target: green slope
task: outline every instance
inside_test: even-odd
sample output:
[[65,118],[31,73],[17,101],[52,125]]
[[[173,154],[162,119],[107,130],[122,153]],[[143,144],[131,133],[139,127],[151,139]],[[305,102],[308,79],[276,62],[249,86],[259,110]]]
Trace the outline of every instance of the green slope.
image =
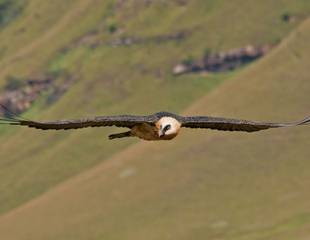
[[[288,113],[287,121],[301,116],[310,108],[303,93],[310,88],[307,82],[307,35],[286,42],[293,42],[287,47],[285,43],[266,60],[250,66],[248,71],[238,71],[231,74],[202,76],[190,75],[177,78],[170,75],[172,65],[191,56],[200,57],[206,49],[224,50],[251,44],[274,43],[283,38],[300,23],[310,9],[309,1],[265,1],[255,2],[255,8],[252,1],[188,1],[187,5],[180,5],[178,1],[156,2],[148,6],[138,1],[127,1],[121,5],[119,1],[82,0],[78,1],[49,1],[29,0],[20,15],[0,31],[0,48],[5,49],[0,56],[0,86],[4,85],[8,76],[15,76],[22,79],[48,73],[57,77],[56,83],[61,84],[67,79],[75,79],[72,87],[55,105],[47,105],[44,95],[25,116],[38,119],[70,118],[103,114],[134,113],[150,113],[161,110],[181,112],[193,102],[205,95],[228,78],[235,78],[214,93],[195,108],[195,113],[211,113],[238,117],[262,119],[283,119]],[[202,193],[196,189],[195,199],[189,199],[187,191],[203,178],[204,170],[210,165],[201,165],[209,150],[223,165],[233,150],[247,143],[235,143],[234,137],[227,141],[224,152],[213,145],[206,149],[206,142],[222,142],[222,138],[207,138],[203,133],[189,133],[167,146],[148,144],[136,147],[139,154],[151,148],[152,153],[165,152],[170,154],[151,157],[144,153],[136,160],[139,167],[129,166],[122,176],[141,168],[143,175],[131,185],[120,185],[111,178],[106,185],[100,181],[91,189],[101,195],[92,199],[97,205],[92,206],[88,215],[88,208],[75,213],[82,217],[74,220],[75,216],[70,210],[59,215],[66,203],[61,201],[56,207],[38,210],[46,211],[52,222],[37,232],[30,228],[27,234],[7,228],[2,235],[20,234],[31,239],[42,234],[47,239],[63,238],[68,239],[103,238],[107,234],[112,237],[119,228],[132,236],[141,234],[141,238],[145,238],[144,231],[151,230],[157,233],[154,237],[176,238],[174,234],[161,235],[178,220],[182,228],[184,223],[178,210],[188,201],[191,207],[196,202],[204,208],[202,201],[209,199],[210,192]],[[18,229],[29,214],[14,215],[20,211],[14,209],[27,202],[50,190],[68,179],[114,156],[119,160],[118,153],[138,141],[133,139],[115,142],[108,141],[105,136],[118,129],[91,129],[69,132],[37,132],[32,130],[0,127],[0,211],[3,215],[11,210],[3,219],[8,219],[6,227],[16,220]],[[191,33],[183,40],[158,43],[154,42],[116,48],[105,44],[120,37],[129,36],[149,38],[177,33],[179,30]],[[268,155],[259,155],[266,150],[262,147],[249,149],[241,156],[234,156],[242,172],[245,158],[250,158],[256,167],[255,157],[269,159]],[[197,227],[197,237],[208,234],[213,234],[212,230],[203,230],[208,219],[201,211],[201,218],[197,218],[189,228],[180,229],[192,237],[191,227]],[[301,228],[300,220],[307,219],[307,214],[282,222],[265,232],[291,225]],[[284,23],[280,17],[286,13],[302,16],[292,23]],[[75,223],[82,226],[90,220],[94,227],[81,230],[74,234]],[[196,165],[188,165],[183,161],[177,162],[183,155],[187,158],[197,158]],[[71,207],[75,212],[86,200],[79,195],[76,205]],[[40,223],[45,213],[35,213],[33,224]],[[155,187],[139,200],[134,197],[141,191]],[[155,213],[157,218],[158,230],[152,228],[151,219]],[[281,159],[279,147],[272,150],[274,159]],[[187,146],[188,142],[198,136],[200,144]],[[221,196],[215,194],[216,185],[213,190],[213,207]],[[145,215],[139,204],[147,196]],[[301,158],[310,153],[305,149],[297,148],[296,153],[300,150]],[[81,194],[87,197],[90,190],[86,180],[85,191],[81,190]],[[225,236],[233,236],[238,228],[232,227],[232,235],[224,228]],[[300,136],[294,134],[284,142],[288,144]],[[126,194],[114,192],[113,187],[122,187]],[[198,180],[192,179],[195,170],[202,176]],[[233,194],[234,188],[230,191],[223,187],[222,194]],[[168,177],[167,190],[159,190]],[[255,146],[259,140],[264,144],[265,134],[258,140],[252,140]],[[122,206],[122,201],[133,196],[126,206]],[[262,176],[253,174],[253,180],[260,181]],[[109,217],[111,221],[102,226],[102,220]],[[131,220],[136,220],[136,225],[126,227]],[[226,225],[220,219],[214,227]],[[111,26],[116,26],[118,31],[110,33]],[[270,137],[270,143],[283,141]],[[44,199],[50,204],[49,195],[43,195]],[[146,230],[132,231],[143,225]],[[306,35],[305,25],[299,31]],[[94,48],[89,45],[94,42],[100,44]],[[180,204],[176,204],[177,197],[183,199]],[[115,194],[119,194],[119,201],[114,201]],[[238,197],[234,204],[243,204]],[[139,162],[149,159],[153,164]],[[65,195],[66,200],[73,201],[71,196]],[[209,174],[221,174],[210,169]],[[105,194],[112,196],[109,200],[104,198]],[[36,202],[30,202],[30,207],[36,206]],[[102,207],[101,201],[110,202]],[[197,209],[187,213],[192,216]],[[274,111],[275,106],[283,111]],[[105,206],[113,207],[109,212]],[[216,184],[211,181],[206,186]],[[125,238],[118,234],[115,238]],[[250,189],[245,186],[244,193]],[[168,212],[164,219],[165,208]],[[67,232],[62,225],[68,226]],[[58,217],[64,217],[63,223]],[[51,233],[55,224],[55,233]],[[185,175],[184,181],[178,182]],[[224,155],[216,156],[220,152]]]
[[[63,183],[49,192],[10,212],[0,218],[0,235],[6,239],[182,239],[308,239],[310,223],[309,185],[309,127],[300,127],[289,129],[279,129],[253,134],[229,133],[187,130],[175,141],[167,143],[141,143],[131,146],[95,167]],[[308,73],[310,29],[309,19],[274,51],[259,63],[253,65],[194,104],[186,113],[207,114],[269,120],[293,120],[298,119],[309,113],[310,105],[308,99],[310,88]]]
[[[75,79],[72,88],[55,105],[45,105],[45,96],[25,115],[30,118],[41,119],[70,118],[103,114],[134,113],[150,113],[161,110],[180,112],[196,99],[204,95],[224,80],[238,73],[206,77],[192,75],[176,78],[171,76],[171,69],[174,64],[190,56],[201,56],[206,48],[219,50],[242,46],[250,42],[254,44],[271,43],[283,37],[303,19],[301,18],[291,24],[281,21],[282,14],[287,12],[299,15],[309,12],[310,4],[306,1],[280,1],[276,4],[265,0],[255,4],[255,9],[244,0],[239,4],[232,4],[228,1],[190,1],[184,6],[175,1],[168,4],[156,2],[150,5],[133,1],[127,2],[120,5],[113,1],[86,0],[74,1],[43,1],[33,0],[28,2],[20,16],[0,32],[1,41],[0,46],[7,49],[0,60],[0,84],[4,85],[8,75],[23,79],[48,73],[57,77],[56,83],[61,84],[67,79]],[[127,146],[137,141],[133,139],[116,142],[107,142],[106,135],[118,129],[97,129],[59,133],[51,132],[44,133],[26,129],[1,128],[0,163],[0,212],[4,213],[46,191],[70,177],[106,159]],[[185,40],[159,43],[154,42],[126,47],[113,47],[106,44],[114,39],[125,36],[150,37],[174,34],[180,30],[190,31],[190,35]],[[87,41],[80,44],[91,35],[90,40],[101,43],[95,48],[91,48]],[[115,24],[120,31],[115,33],[109,31],[111,24]],[[133,12],[133,7],[139,7],[138,19]],[[244,30],[236,31],[237,26]],[[227,14],[237,12],[241,14]]]

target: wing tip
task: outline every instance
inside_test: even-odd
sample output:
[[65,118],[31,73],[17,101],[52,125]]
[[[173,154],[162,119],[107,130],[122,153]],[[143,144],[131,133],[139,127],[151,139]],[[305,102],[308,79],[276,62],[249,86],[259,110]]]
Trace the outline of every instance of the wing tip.
[[0,118],[0,123],[3,124],[12,125],[16,125],[20,124],[20,121],[18,119],[12,118]]
[[309,116],[304,119],[299,123],[297,124],[300,125],[309,125],[310,123],[310,116]]
[[26,120],[19,116],[4,105],[0,103],[0,109],[2,109],[2,116],[0,116],[0,124],[15,125],[22,125],[22,121]]

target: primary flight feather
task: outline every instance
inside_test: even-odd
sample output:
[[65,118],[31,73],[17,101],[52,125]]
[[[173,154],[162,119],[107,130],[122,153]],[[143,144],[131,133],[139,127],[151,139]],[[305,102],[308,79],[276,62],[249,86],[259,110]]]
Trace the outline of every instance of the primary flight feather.
[[23,119],[16,116],[14,117],[0,118],[0,123],[3,124],[19,125],[44,130],[65,130],[92,127],[103,127],[112,126],[128,128],[129,131],[110,135],[109,138],[111,139],[135,136],[145,140],[170,140],[177,136],[181,128],[181,127],[192,128],[205,128],[226,131],[236,131],[253,132],[272,128],[289,127],[310,124],[310,117],[307,118],[301,121],[290,123],[276,123],[260,122],[244,120],[223,118],[204,116],[182,116],[167,112],[159,112],[154,114],[145,116],[130,115],[108,116],[102,116],[91,118],[68,120],[46,121],[42,122]]

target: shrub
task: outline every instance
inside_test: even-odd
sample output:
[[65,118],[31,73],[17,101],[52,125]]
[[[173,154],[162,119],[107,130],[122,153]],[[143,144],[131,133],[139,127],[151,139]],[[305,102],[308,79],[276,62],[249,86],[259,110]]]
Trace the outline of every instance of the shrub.
[[113,33],[117,31],[118,27],[117,27],[116,23],[111,23],[108,27],[108,29],[109,33]]
[[9,0],[0,0],[0,26],[6,25],[7,24],[20,14],[23,8],[24,2],[25,1]]
[[194,58],[191,56],[187,56],[186,58],[182,60],[182,64],[187,65],[188,65],[188,66],[193,64],[194,62]]
[[289,22],[291,17],[291,14],[288,12],[286,12],[282,14],[281,17],[282,21],[287,22]]
[[11,91],[16,90],[21,88],[25,85],[25,81],[24,81],[21,79],[14,76],[8,76],[7,78],[7,82],[5,88],[6,90],[10,90]]

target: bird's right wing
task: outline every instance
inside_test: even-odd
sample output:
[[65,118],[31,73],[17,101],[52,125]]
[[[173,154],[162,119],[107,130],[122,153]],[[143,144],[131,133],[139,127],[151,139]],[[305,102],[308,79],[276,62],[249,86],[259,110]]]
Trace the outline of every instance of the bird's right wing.
[[33,128],[45,130],[63,130],[84,128],[91,127],[100,127],[111,126],[132,128],[135,124],[145,123],[154,124],[156,120],[154,115],[147,116],[125,115],[120,115],[118,116],[102,116],[90,118],[67,120],[45,121],[46,122],[28,120],[22,119],[16,117],[0,118],[0,123],[3,124],[17,125],[26,126]]
[[206,128],[218,130],[229,131],[240,131],[251,132],[263,130],[271,128],[288,127],[293,126],[310,124],[310,117],[298,122],[290,123],[274,123],[260,122],[244,120],[234,119],[221,118],[204,116],[195,116],[191,117],[183,117],[182,122],[182,127],[193,128]]

